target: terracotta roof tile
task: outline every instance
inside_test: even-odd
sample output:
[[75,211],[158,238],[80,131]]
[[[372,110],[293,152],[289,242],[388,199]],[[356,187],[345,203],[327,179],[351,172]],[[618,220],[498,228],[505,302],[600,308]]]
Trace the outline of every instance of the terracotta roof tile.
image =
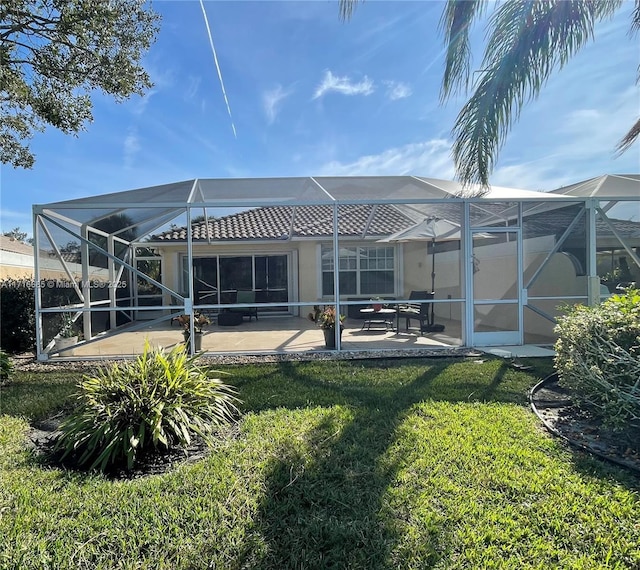
[[[192,224],[192,237],[194,241],[211,239],[216,240],[280,240],[292,237],[330,237],[333,233],[333,207],[328,205],[290,207],[284,206],[273,206],[258,208],[219,218]],[[339,235],[356,238],[365,235],[371,237],[388,235],[411,225],[416,222],[391,205],[366,205],[342,205],[338,206],[339,218]],[[169,230],[152,238],[159,241],[187,241],[187,231],[184,227]]]

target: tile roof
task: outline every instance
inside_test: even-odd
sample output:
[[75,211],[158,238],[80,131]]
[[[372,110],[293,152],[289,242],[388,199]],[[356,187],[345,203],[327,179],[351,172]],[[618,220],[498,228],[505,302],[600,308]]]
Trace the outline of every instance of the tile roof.
[[[332,207],[328,205],[314,206],[271,206],[253,209],[220,218],[197,222],[192,225],[192,240],[197,241],[206,241],[209,234],[212,240],[285,240],[291,237],[332,238]],[[339,235],[343,237],[383,237],[407,228],[419,221],[425,215],[435,215],[462,224],[462,209],[459,204],[436,203],[428,205],[422,213],[402,205],[339,205]],[[555,235],[559,237],[573,220],[580,206],[575,204],[567,205],[525,215],[523,237],[528,238],[545,235]],[[640,239],[640,222],[611,219],[612,223],[622,238]],[[179,227],[151,237],[155,241],[186,241],[186,227]],[[482,212],[472,212],[471,216],[476,222],[492,212],[497,215],[492,224],[499,220],[503,204],[482,204]],[[599,238],[613,237],[613,233],[607,224],[598,218],[596,222],[596,227]],[[572,230],[573,239],[585,239],[585,220],[583,216]]]
[[33,255],[33,246],[19,241],[14,238],[4,235],[0,235],[0,250],[15,253],[26,255]]
[[[293,237],[323,237],[330,238],[333,234],[332,205],[318,205],[316,206],[271,206],[258,208],[219,218],[213,218],[192,224],[192,237],[194,241],[211,239],[216,240],[284,240]],[[339,205],[339,234],[344,237],[381,237],[408,227],[417,222],[393,206],[384,205]],[[187,227],[178,227],[151,237],[155,241],[187,241]]]

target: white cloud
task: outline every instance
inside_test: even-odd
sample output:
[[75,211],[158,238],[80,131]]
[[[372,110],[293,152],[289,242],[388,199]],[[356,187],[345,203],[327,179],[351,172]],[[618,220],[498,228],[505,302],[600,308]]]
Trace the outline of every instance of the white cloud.
[[330,70],[327,70],[320,85],[317,88],[312,99],[317,99],[329,92],[336,92],[345,95],[371,95],[375,90],[373,81],[366,76],[359,82],[354,82],[347,76],[340,77],[334,76]]
[[590,106],[575,109],[559,117],[545,114],[539,117],[539,131],[543,133],[535,142],[525,146],[520,140],[521,149],[517,149],[508,142],[503,151],[517,153],[516,157],[497,166],[491,178],[492,184],[536,190],[548,190],[603,174],[638,171],[638,143],[621,156],[614,158],[616,145],[637,118],[637,91],[634,86],[610,98],[606,104],[597,109]]
[[141,147],[137,133],[136,129],[132,129],[126,137],[123,144],[124,162],[125,168],[129,168],[133,167],[135,156]]
[[581,178],[564,170],[560,172],[557,168],[559,156],[553,155],[531,162],[506,166],[496,169],[490,179],[491,185],[538,191],[547,191],[576,182]]
[[363,156],[350,163],[344,163],[333,161],[321,167],[321,174],[353,176],[360,175],[411,175],[424,176],[445,179],[452,179],[454,175],[453,163],[450,154],[450,142],[443,139],[434,139],[428,141],[410,144],[385,150],[379,154]]
[[406,98],[412,96],[412,89],[408,84],[400,82],[392,81],[385,81],[384,83],[387,87],[386,96],[391,100],[396,100]]
[[272,124],[275,120],[279,112],[282,101],[293,92],[290,90],[285,90],[280,84],[277,87],[269,91],[266,91],[262,96],[265,113],[269,124]]

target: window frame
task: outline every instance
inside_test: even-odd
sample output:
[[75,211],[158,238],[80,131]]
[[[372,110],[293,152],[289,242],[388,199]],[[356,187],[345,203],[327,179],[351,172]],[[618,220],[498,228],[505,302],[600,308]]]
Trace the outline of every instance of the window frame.
[[[342,296],[347,295],[365,297],[388,295],[395,295],[397,276],[399,261],[397,249],[393,244],[375,245],[371,243],[340,244],[340,253],[352,251],[354,255],[339,255],[338,265],[341,278],[341,286],[340,291]],[[319,243],[319,265],[320,269],[319,282],[321,298],[329,298],[334,296],[333,286],[333,277],[335,266],[333,255],[333,245],[329,242]],[[389,290],[369,291],[363,292],[363,273],[386,274],[390,285]],[[355,291],[345,289],[342,284],[349,282],[342,275],[346,273],[355,274]],[[371,267],[367,265],[370,260],[376,266],[381,260],[384,267]],[[367,250],[375,251],[376,255],[367,254]],[[330,289],[325,290],[325,285],[331,283]]]

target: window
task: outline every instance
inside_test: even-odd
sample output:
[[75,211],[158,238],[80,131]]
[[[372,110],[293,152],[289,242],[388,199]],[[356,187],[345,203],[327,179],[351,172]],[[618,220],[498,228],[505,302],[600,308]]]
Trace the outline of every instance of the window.
[[[378,295],[394,293],[395,256],[395,250],[393,246],[351,246],[347,247],[341,246],[339,250],[339,266],[340,291],[342,295]],[[323,244],[321,248],[322,270],[322,296],[328,296],[333,295],[334,263],[333,248],[331,244]]]

